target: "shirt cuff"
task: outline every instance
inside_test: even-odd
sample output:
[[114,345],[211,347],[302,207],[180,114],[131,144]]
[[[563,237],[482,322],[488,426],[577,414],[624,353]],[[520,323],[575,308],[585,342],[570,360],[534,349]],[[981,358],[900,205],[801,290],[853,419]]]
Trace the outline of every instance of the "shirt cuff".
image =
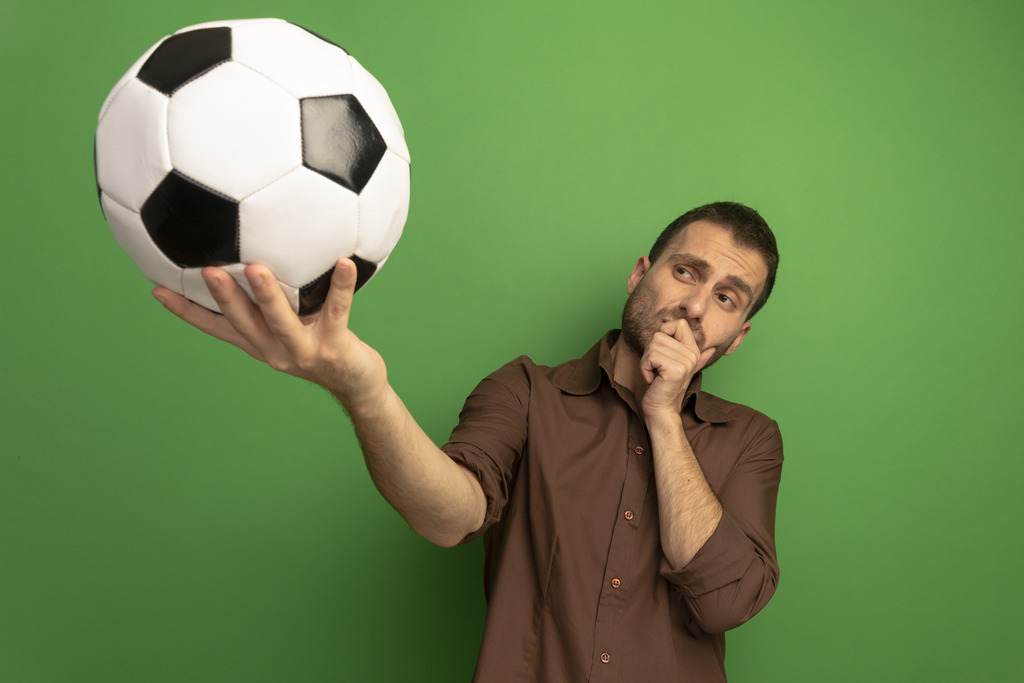
[[[484,455],[472,449],[458,449],[450,443],[441,448],[449,458],[475,475],[479,482],[485,497],[486,504],[485,519],[480,527],[463,538],[459,544],[465,544],[483,535],[489,527],[501,519],[503,506],[507,500],[507,492],[503,480],[496,472],[496,467],[485,464],[490,462]],[[466,453],[465,450],[471,450],[473,455]]]
[[715,590],[743,578],[753,559],[754,548],[752,542],[727,512],[723,510],[723,514],[716,529],[689,563],[681,569],[672,570],[666,558],[662,558],[661,576],[683,593],[691,597],[696,597]]

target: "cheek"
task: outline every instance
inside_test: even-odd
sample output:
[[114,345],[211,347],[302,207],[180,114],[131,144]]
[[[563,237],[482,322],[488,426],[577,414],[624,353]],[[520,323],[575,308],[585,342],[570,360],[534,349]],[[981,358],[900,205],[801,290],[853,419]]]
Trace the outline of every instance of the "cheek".
[[726,353],[730,354],[737,349],[745,337],[748,329],[742,326],[741,328],[733,337],[729,345],[727,346]]
[[721,350],[731,352],[733,345],[742,340],[743,330],[743,326],[737,327],[733,321],[724,321],[717,318],[711,319],[705,318],[703,326],[707,340]]

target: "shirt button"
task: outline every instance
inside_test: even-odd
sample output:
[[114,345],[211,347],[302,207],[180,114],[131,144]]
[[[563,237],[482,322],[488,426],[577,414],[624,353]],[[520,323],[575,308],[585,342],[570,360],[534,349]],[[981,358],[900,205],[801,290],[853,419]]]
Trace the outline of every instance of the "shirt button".
[[602,653],[600,657],[601,662],[606,664],[610,662],[611,656],[610,658],[610,654],[606,653]]
[[634,514],[631,510],[627,510],[624,512],[624,516],[626,520],[631,520],[634,518]]
[[635,454],[640,455],[642,455],[644,451],[643,447],[639,446],[636,446],[634,450]]
[[611,582],[611,586],[616,589],[618,589],[621,585],[621,580],[617,578],[613,578]]

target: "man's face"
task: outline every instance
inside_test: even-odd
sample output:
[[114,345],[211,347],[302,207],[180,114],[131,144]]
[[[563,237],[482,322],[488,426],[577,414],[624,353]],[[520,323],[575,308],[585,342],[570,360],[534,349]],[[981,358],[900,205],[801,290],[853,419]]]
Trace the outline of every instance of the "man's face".
[[758,251],[737,245],[727,229],[705,221],[695,221],[679,232],[654,264],[644,257],[637,262],[626,285],[630,295],[623,313],[623,339],[632,352],[641,357],[655,332],[667,321],[679,319],[687,320],[699,348],[715,347],[715,353],[704,367],[708,367],[722,356],[732,353],[738,347],[750,328],[747,316],[756,297],[764,286],[768,269]]

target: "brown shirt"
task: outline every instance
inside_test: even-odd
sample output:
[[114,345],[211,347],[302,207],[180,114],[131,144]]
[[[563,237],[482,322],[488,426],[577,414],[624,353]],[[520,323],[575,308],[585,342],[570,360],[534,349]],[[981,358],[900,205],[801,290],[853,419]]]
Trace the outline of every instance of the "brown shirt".
[[760,413],[700,391],[700,376],[691,384],[682,413],[684,430],[707,479],[725,511],[714,534],[686,567],[673,571],[661,553],[656,495],[649,438],[630,391],[611,382],[609,350],[618,334],[612,331],[584,357],[549,369],[521,356],[482,381],[469,397],[445,451],[478,475],[488,501],[484,526],[465,541],[486,533],[486,587],[488,609],[475,680],[484,682],[531,681],[558,683],[595,682],[725,681],[723,632],[744,622],[765,606],[779,581],[774,535],[775,508],[783,458],[778,424]]

